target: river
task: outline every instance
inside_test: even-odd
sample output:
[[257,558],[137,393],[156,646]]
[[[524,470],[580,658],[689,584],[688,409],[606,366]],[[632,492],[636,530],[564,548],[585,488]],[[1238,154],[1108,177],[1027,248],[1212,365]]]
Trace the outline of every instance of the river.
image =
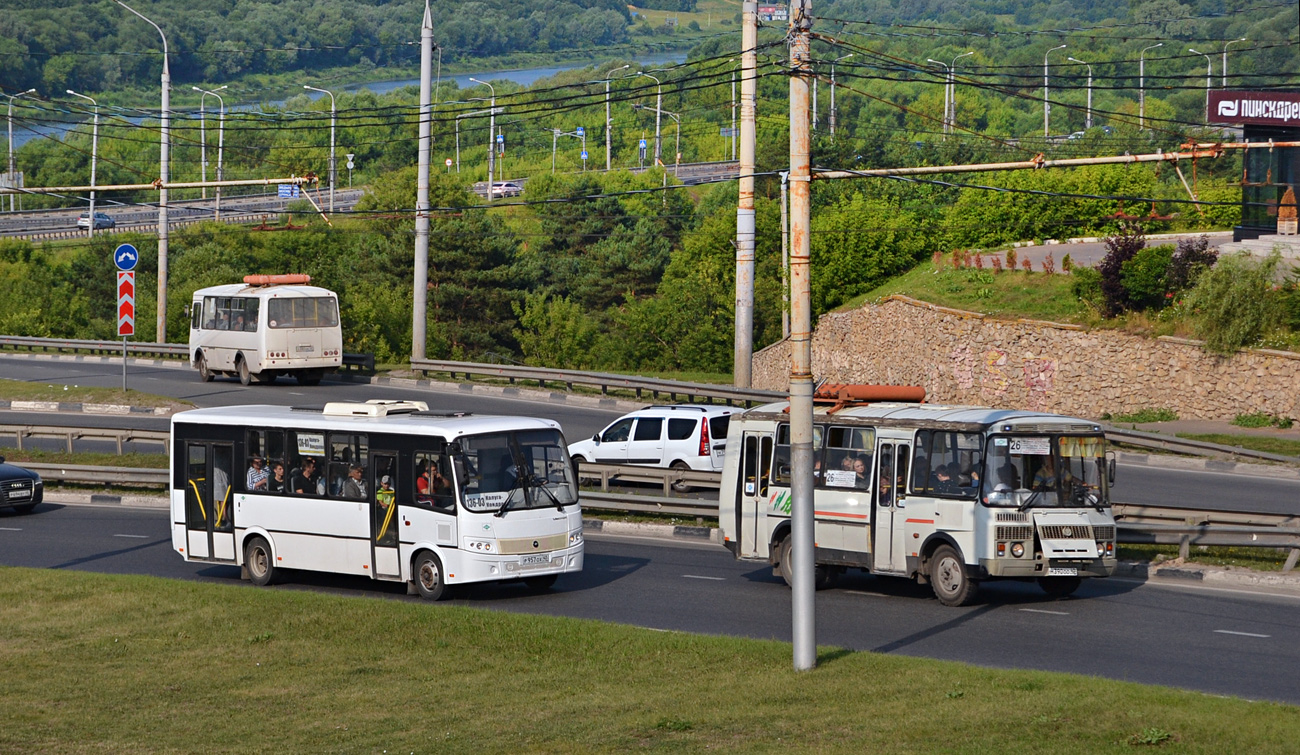
[[[530,86],[536,82],[564,71],[581,68],[591,64],[568,63],[557,65],[524,69],[504,70],[448,75],[445,80],[456,82],[459,87],[466,88],[475,86],[470,77],[492,81],[509,81],[524,86]],[[16,116],[13,131],[15,149],[28,141],[39,136],[58,138],[79,124],[66,122],[46,123],[35,125],[20,123]],[[366,90],[379,94],[386,93],[405,86],[419,86],[418,78],[370,82],[339,87],[338,91],[352,92]],[[687,56],[685,51],[647,54],[639,63],[651,65],[676,64],[683,62]],[[243,103],[230,106],[230,110],[253,110],[263,107],[264,103]],[[198,110],[176,110],[173,117],[189,117]],[[284,100],[265,103],[265,107],[284,105]],[[309,92],[313,100],[326,95],[314,92]],[[139,117],[130,117],[131,122],[138,123],[145,119]]]

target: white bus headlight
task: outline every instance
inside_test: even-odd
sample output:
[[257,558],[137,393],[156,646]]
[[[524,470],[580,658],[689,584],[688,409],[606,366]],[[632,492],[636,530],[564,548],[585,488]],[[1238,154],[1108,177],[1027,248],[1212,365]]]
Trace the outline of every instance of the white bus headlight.
[[582,530],[575,530],[569,534],[568,543],[570,547],[583,543],[583,535]]
[[1025,550],[1023,544],[1024,543],[1017,542],[1013,543],[1010,550],[1013,557],[1020,558],[1024,555]]
[[496,550],[493,540],[465,538],[465,549],[472,551],[490,553],[497,551]]

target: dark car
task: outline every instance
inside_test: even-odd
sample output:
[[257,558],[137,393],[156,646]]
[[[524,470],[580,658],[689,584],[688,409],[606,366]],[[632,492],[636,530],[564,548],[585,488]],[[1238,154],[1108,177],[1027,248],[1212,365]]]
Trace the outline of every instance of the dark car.
[[4,457],[0,456],[0,509],[11,508],[21,513],[29,513],[43,500],[43,482],[38,474],[13,464],[5,463]]

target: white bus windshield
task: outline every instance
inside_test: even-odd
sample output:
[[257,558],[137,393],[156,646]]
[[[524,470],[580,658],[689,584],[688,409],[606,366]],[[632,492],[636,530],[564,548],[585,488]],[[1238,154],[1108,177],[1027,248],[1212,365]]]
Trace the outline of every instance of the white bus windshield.
[[983,503],[992,506],[1014,506],[1019,508],[1050,507],[1108,506],[1108,483],[1104,436],[1036,436],[994,436],[989,440],[981,496]]
[[460,452],[456,457],[456,477],[464,507],[468,511],[505,513],[509,510],[568,506],[578,502],[577,489],[570,460],[561,435],[557,430],[527,430],[466,436],[459,440]]
[[338,313],[335,299],[331,297],[301,297],[299,298],[279,298],[271,299],[268,304],[268,324],[272,329],[334,327],[338,325]]

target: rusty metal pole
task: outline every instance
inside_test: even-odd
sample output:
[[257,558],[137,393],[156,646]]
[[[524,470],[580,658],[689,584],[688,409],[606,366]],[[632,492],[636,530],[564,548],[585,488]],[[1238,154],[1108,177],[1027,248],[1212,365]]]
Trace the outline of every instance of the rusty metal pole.
[[809,95],[812,72],[810,57],[811,0],[797,0],[791,4],[790,85],[790,208],[791,328],[790,342],[791,357],[789,418],[791,430],[791,475],[792,481],[791,548],[793,664],[796,670],[811,670],[816,664],[814,556],[813,443],[813,382],[811,356],[810,236],[811,192]]
[[747,388],[752,384],[753,320],[754,300],[755,250],[755,225],[754,174],[756,143],[756,75],[757,1],[742,2],[742,54],[739,189],[737,216],[733,383],[736,387]]

